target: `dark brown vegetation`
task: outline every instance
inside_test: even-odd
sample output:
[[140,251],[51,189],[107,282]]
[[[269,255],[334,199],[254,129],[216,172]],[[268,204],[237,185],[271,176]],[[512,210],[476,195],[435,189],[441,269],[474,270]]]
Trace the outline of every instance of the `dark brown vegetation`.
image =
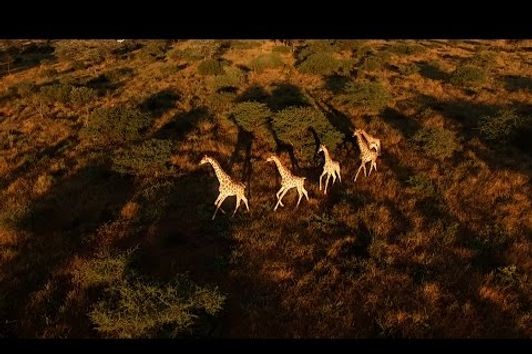
[[[530,291],[532,219],[532,74],[530,58],[532,42],[480,41],[292,41],[289,46],[269,41],[4,41],[0,42],[0,327],[1,337],[531,337]],[[211,170],[197,164],[205,153],[217,158],[227,172],[246,183],[250,196],[251,213],[240,212],[232,219],[222,214],[210,222],[218,185]],[[272,212],[279,181],[274,166],[264,161],[273,151],[298,174],[306,176],[310,199],[294,211],[296,192],[286,194],[284,208]],[[377,173],[353,183],[359,154],[351,134],[360,127],[383,140]],[[320,142],[326,142],[333,157],[341,162],[343,183],[336,183],[325,198],[317,189],[322,157],[315,153]],[[229,197],[222,207],[228,212],[235,201]]]

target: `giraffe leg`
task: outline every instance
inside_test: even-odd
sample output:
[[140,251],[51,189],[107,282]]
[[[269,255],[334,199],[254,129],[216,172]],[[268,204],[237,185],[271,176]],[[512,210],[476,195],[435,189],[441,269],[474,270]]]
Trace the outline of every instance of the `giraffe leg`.
[[278,200],[280,206],[283,207],[284,207],[284,205],[280,199],[281,199],[280,196],[285,190],[285,188],[283,185],[278,192],[277,191],[276,196]]
[[319,182],[319,189],[321,192],[322,188],[322,179],[323,177],[326,173],[326,171],[322,171],[324,172],[320,175]]
[[300,187],[297,188],[298,194],[299,196],[298,201],[295,208],[293,209],[297,209],[303,196],[303,195],[302,191]]
[[[221,198],[223,197],[222,193],[220,193],[216,200],[215,199],[214,205],[220,207],[217,204],[219,203]],[[219,210],[224,214],[225,214],[225,211],[222,209]]]
[[307,201],[309,201],[308,193],[304,187],[303,185],[302,187],[302,191],[304,195],[305,196]]
[[363,166],[363,163],[358,169],[354,179],[355,183],[356,181],[356,180]]
[[284,189],[284,190],[280,196],[277,203],[274,208],[274,211],[276,211],[279,205],[284,206],[281,201],[284,196],[288,190],[289,189]]
[[331,175],[332,174],[328,174],[327,177],[325,184],[324,192],[325,196],[327,193],[327,189],[328,185]]
[[367,176],[367,171],[365,165],[365,163],[363,163],[362,167],[363,165],[364,175],[366,178]]
[[341,179],[340,170],[338,170],[340,169],[336,170],[336,173],[338,177],[340,183],[342,183]]
[[248,212],[250,212],[249,206],[248,203],[248,199],[244,196],[243,195],[242,199],[246,207]]
[[235,217],[234,216],[236,213],[240,205],[241,199],[238,195],[236,198],[236,204],[233,214],[232,213],[231,217]]
[[215,211],[213,215],[211,220],[214,220],[217,212],[218,210],[221,206],[223,202],[227,197],[228,196],[225,195],[221,196]]
[[333,179],[331,185],[334,185],[335,182],[337,177],[336,178],[336,173],[333,171],[331,174],[331,175]]
[[373,161],[374,169],[376,173],[377,171],[377,166],[376,161]]
[[373,168],[373,162],[370,163],[370,168],[368,176],[370,176]]

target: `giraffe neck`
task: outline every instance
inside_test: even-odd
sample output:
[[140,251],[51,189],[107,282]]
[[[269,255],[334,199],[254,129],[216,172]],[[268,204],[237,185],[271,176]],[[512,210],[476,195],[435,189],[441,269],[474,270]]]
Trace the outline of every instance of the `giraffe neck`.
[[360,151],[361,149],[361,154],[364,155],[368,153],[369,149],[366,144],[366,143],[363,139],[361,135],[357,135],[357,143],[359,147]]
[[324,154],[325,162],[326,163],[332,162],[331,161],[330,155],[329,153],[327,149],[328,148],[323,147],[322,149]]
[[220,184],[228,182],[230,179],[228,175],[222,169],[217,161],[211,158],[208,160],[213,168],[217,178],[220,183]]
[[287,170],[282,164],[278,158],[274,157],[273,160],[276,165],[279,172],[282,178],[282,179],[290,177],[291,175],[290,171]]

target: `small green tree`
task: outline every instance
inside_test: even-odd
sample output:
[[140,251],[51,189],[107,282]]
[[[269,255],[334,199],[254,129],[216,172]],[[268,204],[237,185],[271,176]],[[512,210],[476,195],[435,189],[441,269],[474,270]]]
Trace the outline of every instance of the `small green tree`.
[[311,54],[304,59],[296,68],[302,73],[308,74],[323,75],[330,75],[334,73],[343,63],[341,63],[328,52],[320,52]]
[[207,59],[199,63],[198,68],[198,73],[201,75],[208,76],[206,75],[212,76],[224,74],[223,63],[221,60],[215,59]]
[[167,163],[171,157],[172,144],[170,140],[153,139],[149,139],[138,144],[125,148],[119,150],[113,154],[113,169],[120,173],[138,175],[143,175],[163,174],[168,173]]
[[459,149],[460,145],[458,140],[455,136],[453,132],[444,128],[436,127],[438,128],[423,128],[417,131],[412,139],[415,144],[429,155],[438,159],[443,160],[452,156],[455,151]]
[[481,86],[488,81],[488,76],[486,72],[483,68],[472,65],[463,65],[458,67],[457,67],[455,71],[451,74],[450,81],[453,85],[465,87],[471,87],[473,88]]
[[334,99],[337,102],[343,104],[348,104],[358,106],[371,111],[378,111],[384,108],[388,104],[391,99],[391,95],[384,86],[378,82],[357,81],[349,83],[346,86],[343,93]]
[[82,128],[81,135],[101,142],[122,142],[137,139],[141,136],[142,132],[148,128],[151,124],[151,118],[149,114],[135,108],[121,107],[114,107],[110,108],[101,108],[94,111],[89,115],[85,127]]
[[236,105],[231,113],[236,122],[240,127],[254,135],[254,137],[258,138],[267,143],[272,147],[275,145],[272,134],[269,132],[268,127],[269,121],[273,114],[265,103],[253,102],[243,102]]
[[85,289],[98,288],[100,297],[90,310],[88,314],[91,322],[95,325],[96,330],[106,337],[117,338],[172,337],[178,336],[188,329],[205,315],[213,316],[220,312],[225,301],[225,296],[219,292],[217,288],[196,285],[186,276],[182,274],[176,275],[172,281],[166,283],[156,282],[140,275],[129,266],[129,252],[116,255],[105,254],[91,260],[82,263],[74,272],[74,280]]
[[318,139],[332,151],[342,140],[342,134],[336,130],[324,115],[323,113],[311,107],[290,107],[277,112],[274,116],[272,121],[274,130],[281,141],[292,145],[299,156],[305,162],[310,162],[314,155],[316,150],[316,142],[311,130],[312,128],[317,135]]

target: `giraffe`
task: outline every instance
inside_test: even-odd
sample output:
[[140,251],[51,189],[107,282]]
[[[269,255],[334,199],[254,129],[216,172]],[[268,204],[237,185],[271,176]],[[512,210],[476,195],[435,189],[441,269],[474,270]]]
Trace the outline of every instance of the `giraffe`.
[[361,133],[362,129],[356,129],[353,135],[358,138],[357,142],[361,153],[360,160],[361,158],[361,164],[355,176],[354,181],[356,182],[359,173],[362,168],[364,169],[364,175],[367,177],[365,164],[368,162],[371,162],[369,174],[370,176],[373,167],[377,171],[376,163],[377,155],[376,151],[369,148],[366,142]]
[[278,200],[273,210],[276,211],[279,205],[283,207],[282,199],[287,192],[292,188],[296,188],[299,195],[299,198],[295,209],[297,209],[304,194],[308,202],[309,199],[308,194],[304,187],[305,177],[299,177],[294,175],[285,167],[282,164],[278,157],[274,155],[267,158],[267,162],[273,162],[275,163],[282,180],[281,181],[281,187],[276,194]]
[[321,144],[320,145],[318,152],[323,152],[325,161],[323,168],[323,172],[320,176],[319,181],[319,189],[322,190],[322,178],[327,174],[324,191],[325,196],[327,193],[327,188],[331,175],[333,179],[332,184],[336,183],[335,182],[337,177],[341,183],[340,166],[339,162],[335,161],[331,158],[328,150],[325,145]]
[[215,220],[214,219],[218,210],[221,206],[223,202],[227,197],[232,196],[236,196],[236,205],[232,217],[235,215],[240,205],[240,202],[243,201],[249,213],[250,210],[248,204],[248,200],[245,195],[245,185],[237,181],[233,181],[229,175],[223,171],[219,164],[215,159],[206,155],[201,159],[200,165],[207,163],[210,163],[213,168],[220,185],[219,186],[219,195],[215,201],[216,209],[213,215],[211,220]]
[[380,139],[378,139],[368,134],[365,130],[361,130],[361,133],[368,143],[368,144],[369,149],[373,149],[376,150],[377,154],[377,156],[381,156],[381,144]]

